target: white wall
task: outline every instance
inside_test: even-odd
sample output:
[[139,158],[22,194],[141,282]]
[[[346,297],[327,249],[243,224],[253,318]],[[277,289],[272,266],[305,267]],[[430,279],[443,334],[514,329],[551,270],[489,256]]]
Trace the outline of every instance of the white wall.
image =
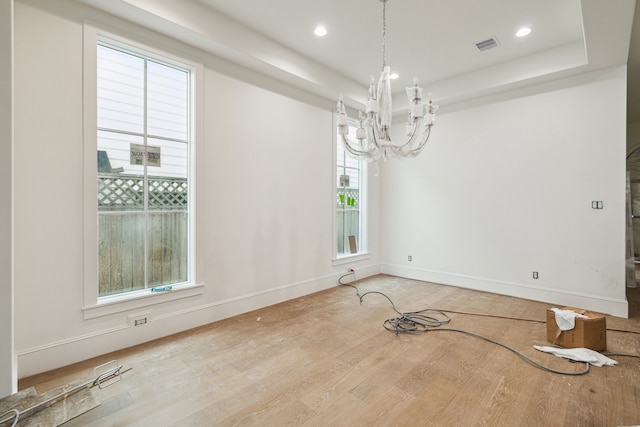
[[[513,92],[450,109],[439,116],[429,145],[419,159],[403,162],[386,162],[384,170],[382,219],[385,249],[383,271],[392,274],[549,302],[554,305],[567,305],[627,317],[627,304],[625,293],[625,183],[626,67],[619,67]],[[604,210],[593,210],[590,205],[593,200],[604,202]],[[532,279],[533,270],[539,272],[539,280]]]
[[0,267],[0,343],[0,387],[0,398],[13,393],[17,391],[17,368],[14,348],[13,295],[12,250],[13,243],[12,232],[13,193],[12,189],[13,177],[13,40],[13,0],[0,0],[0,201]]
[[[15,159],[16,192],[15,251],[16,349],[19,359],[19,373],[22,377],[224,318],[235,314],[332,287],[345,267],[333,266],[332,223],[335,185],[332,152],[332,103],[325,102],[197,51],[81,6],[69,8],[69,3],[61,3],[59,11],[49,2],[46,11],[18,2],[16,6]],[[205,283],[205,294],[149,307],[151,321],[147,326],[132,328],[127,323],[127,312],[85,320],[81,308],[83,304],[83,239],[82,40],[84,18],[113,30],[123,29],[126,37],[141,37],[161,48],[177,49],[204,64],[204,133],[198,141],[200,153],[197,189],[198,246],[205,254],[198,281]],[[370,244],[372,256],[355,264],[364,276],[380,271],[375,248]],[[377,228],[373,214],[371,229]],[[375,182],[370,195],[377,192]]]

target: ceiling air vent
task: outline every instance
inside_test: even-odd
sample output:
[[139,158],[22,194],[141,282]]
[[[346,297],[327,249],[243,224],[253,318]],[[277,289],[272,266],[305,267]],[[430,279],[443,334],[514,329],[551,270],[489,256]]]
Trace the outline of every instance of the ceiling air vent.
[[493,37],[486,40],[476,43],[475,44],[479,51],[485,51],[491,49],[500,45],[497,39],[498,38]]

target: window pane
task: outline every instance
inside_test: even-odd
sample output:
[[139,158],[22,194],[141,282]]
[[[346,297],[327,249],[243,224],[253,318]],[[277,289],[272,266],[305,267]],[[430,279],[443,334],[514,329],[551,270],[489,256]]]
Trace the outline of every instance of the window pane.
[[99,45],[98,50],[97,77],[97,91],[98,127],[141,133],[144,129],[144,59],[114,49]]
[[149,138],[149,147],[159,151],[159,166],[148,166],[149,201],[148,208],[154,210],[187,210],[187,204],[188,187],[187,182],[187,173],[188,147],[186,143]]
[[150,163],[148,170],[148,175],[175,177],[187,178],[188,170],[188,143],[180,142],[152,138],[148,138],[148,146],[160,151],[160,158],[159,165]]
[[145,220],[144,214],[136,214],[126,213],[110,214],[104,213],[98,215],[99,220],[98,253],[98,273],[99,296],[104,296],[143,289],[145,288],[144,265],[144,250]]
[[[349,156],[344,147],[341,136],[338,133],[337,148],[337,153],[338,165],[340,165],[352,168],[359,169],[360,167],[360,161]],[[353,134],[354,133],[353,128],[351,128],[352,132],[350,133]]]
[[168,213],[158,213],[148,214],[148,286],[155,286],[183,282],[187,281],[187,252],[188,218],[186,212],[172,212]]
[[150,61],[148,61],[148,125],[148,133],[152,135],[181,140],[187,140],[188,119],[188,72]]
[[[361,161],[354,159],[349,156],[344,148],[342,140],[338,133],[336,152],[337,154],[336,162],[337,166],[336,171],[336,195],[337,255],[352,253],[349,241],[349,236],[355,236],[356,251],[361,251],[360,244],[360,223],[361,219],[360,202],[360,195],[361,175],[360,173]],[[355,134],[354,128],[350,127],[351,135]]]
[[357,247],[359,251],[359,224],[360,220],[359,215],[359,211],[355,210],[339,210],[337,216],[338,238],[337,242],[338,248],[338,253],[341,254],[350,253],[349,236],[356,236]]
[[189,177],[190,71],[159,63],[156,56],[151,59],[143,54],[122,52],[120,45],[116,48],[98,45],[98,100],[97,119],[99,128],[97,138],[98,162],[98,193],[99,297],[150,288],[154,286],[182,283],[188,281],[188,255],[191,216],[188,210]]
[[144,165],[139,165],[131,164],[131,144],[144,145],[144,137],[105,131],[98,131],[98,151],[105,151],[108,156],[99,155],[98,173],[116,173],[135,174],[140,175],[144,174]]
[[342,167],[338,167],[336,179],[337,187],[345,187],[349,188],[358,189],[360,184],[359,179],[359,169],[351,169]]
[[188,191],[187,180],[184,178],[159,177],[149,176],[148,181],[149,188],[148,195],[149,199],[148,204],[148,210],[169,210],[176,211],[180,210],[185,211],[187,208],[187,201]]
[[98,190],[97,199],[99,212],[106,211],[128,211],[135,210],[139,211],[144,209],[144,166],[130,165],[129,160],[131,144],[142,144],[143,138],[110,132],[99,131],[98,136]]
[[345,151],[345,150],[340,134],[338,133],[336,148],[337,154],[337,165],[344,165]]

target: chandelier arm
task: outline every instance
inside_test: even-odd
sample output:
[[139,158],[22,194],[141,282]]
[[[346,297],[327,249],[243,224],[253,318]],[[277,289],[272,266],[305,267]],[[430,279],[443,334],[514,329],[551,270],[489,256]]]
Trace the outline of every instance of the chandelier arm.
[[342,142],[346,149],[351,152],[355,154],[367,155],[370,152],[366,150],[360,150],[354,146],[350,140],[349,140],[348,136],[341,132],[340,134]]
[[[402,147],[414,147],[409,150],[407,151],[412,152],[416,150],[416,149],[421,150],[426,143],[430,135],[431,124],[424,124],[424,118],[420,118],[415,121],[414,127],[415,129],[410,138],[408,142]],[[413,146],[417,144],[417,147]]]
[[432,125],[428,125],[425,130],[424,132],[424,136],[420,139],[420,144],[416,147],[406,152],[406,157],[415,157],[421,153],[426,145],[430,136],[431,129]]
[[[432,127],[435,123],[435,112],[438,108],[438,106],[434,106],[430,100],[427,109],[427,115],[411,119],[411,114],[409,120],[413,122],[408,124],[412,127],[411,132],[406,133],[409,137],[408,141],[400,148],[403,153],[407,153],[407,157],[414,157],[421,152],[428,141]],[[408,150],[407,147],[414,147]],[[416,147],[412,146],[417,143]],[[416,154],[409,155],[414,152]]]
[[355,148],[348,142],[343,141],[343,145],[344,143],[345,148],[349,153],[351,156],[357,159],[368,159],[372,158],[373,155],[374,154],[368,151],[362,151]]
[[406,158],[410,158],[415,157],[421,153],[426,145],[430,136],[431,128],[433,124],[424,125],[424,130],[416,132],[416,130],[422,129],[421,122],[413,124],[412,134],[409,138],[407,142],[402,145],[388,144],[383,147],[385,154],[391,154],[395,157]]
[[[420,128],[421,119],[415,119],[410,126],[412,126],[412,129],[408,139],[404,144],[400,145],[394,144],[388,132],[385,132],[386,138],[384,139],[385,143],[381,144],[385,150],[390,150],[396,157],[400,157],[399,153],[411,152],[408,148],[414,145],[416,141],[416,136],[420,133],[416,131]],[[374,129],[373,135],[375,139],[375,143],[378,144],[378,137]],[[379,133],[379,129],[376,131]]]
[[362,154],[358,154],[358,152],[354,152],[350,151],[352,149],[350,148],[346,148],[346,149],[350,156],[351,157],[355,159],[370,162],[375,162],[377,158],[377,154],[368,153]]
[[420,133],[421,132],[417,132],[420,127],[419,124],[421,123],[421,119],[412,119],[410,126],[412,127],[412,128],[411,132],[407,135],[409,137],[406,143],[400,146],[400,150],[404,151],[406,147],[412,146],[413,145],[415,141],[416,135]]
[[353,141],[350,141],[348,137],[342,129],[340,135],[343,144],[345,148],[350,154],[353,157],[364,160],[372,160],[375,158],[378,148],[374,147],[368,150],[363,150],[354,145]]

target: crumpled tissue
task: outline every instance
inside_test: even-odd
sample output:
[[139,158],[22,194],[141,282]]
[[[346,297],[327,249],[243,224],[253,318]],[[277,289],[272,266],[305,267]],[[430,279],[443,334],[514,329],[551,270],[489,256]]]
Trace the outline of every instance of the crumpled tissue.
[[618,362],[603,355],[593,350],[586,348],[575,348],[567,349],[545,346],[540,346],[534,345],[533,347],[537,350],[553,354],[560,357],[576,361],[588,363],[595,366],[601,367],[606,365],[611,366],[616,365]]
[[572,310],[563,310],[556,308],[550,308],[555,314],[555,319],[559,329],[562,331],[570,330],[575,327],[575,318],[579,317],[584,318],[589,318],[582,314],[576,312]]

